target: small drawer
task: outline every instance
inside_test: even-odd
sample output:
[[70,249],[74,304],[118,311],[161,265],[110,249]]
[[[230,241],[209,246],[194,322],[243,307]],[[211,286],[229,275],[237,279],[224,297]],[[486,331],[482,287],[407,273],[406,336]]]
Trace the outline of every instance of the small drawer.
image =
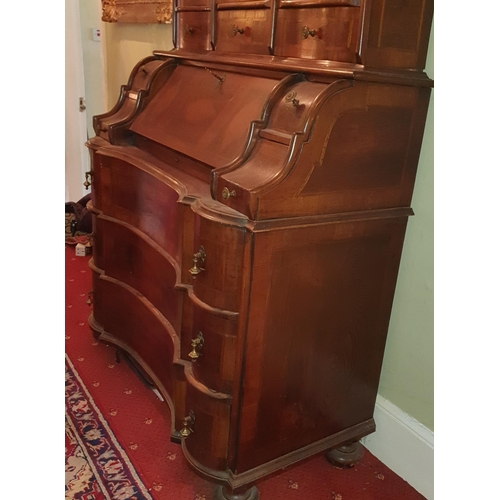
[[210,12],[190,11],[181,11],[177,13],[178,17],[178,30],[177,34],[178,40],[178,47],[182,49],[193,50],[210,50]]
[[240,307],[241,283],[243,263],[243,254],[246,232],[245,228],[227,225],[196,214],[194,222],[194,238],[191,257],[184,255],[183,260],[191,282],[194,295],[202,302],[212,307],[231,312],[237,312]]
[[181,340],[181,358],[191,362],[193,374],[198,381],[205,385],[211,390],[228,394],[232,393],[235,366],[236,340],[236,332],[238,324],[238,314],[223,314],[218,310],[210,307],[198,301],[192,294],[186,299],[183,309],[183,314]]
[[325,7],[323,8],[283,8],[278,11],[278,19],[276,32],[275,56],[292,57],[311,59],[330,60],[355,63],[360,33],[360,7]]
[[219,51],[259,54],[269,54],[269,48],[271,44],[270,33],[271,10],[267,8],[259,8],[261,9],[229,10],[219,10],[217,14],[217,24],[215,49]]
[[181,432],[185,439],[183,445],[188,453],[196,462],[211,469],[225,471],[227,463],[230,423],[230,400],[216,398],[196,387],[188,381],[186,389],[185,424]]

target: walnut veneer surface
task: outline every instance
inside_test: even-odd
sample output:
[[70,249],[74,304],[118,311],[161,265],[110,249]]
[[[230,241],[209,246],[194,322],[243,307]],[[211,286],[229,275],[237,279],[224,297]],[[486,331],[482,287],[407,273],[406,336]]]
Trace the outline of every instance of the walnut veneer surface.
[[317,452],[343,450],[375,429],[373,413],[405,230],[407,222],[432,82],[423,71],[434,5],[426,0],[268,0],[236,1],[179,0],[174,12],[174,50],[155,53],[137,64],[112,111],[94,118],[95,137],[89,141],[95,247],[93,261],[93,312],[89,321],[97,337],[122,349],[164,397],[172,414],[172,438],[180,440],[186,460],[201,474],[219,484],[216,499],[258,499],[257,479]]

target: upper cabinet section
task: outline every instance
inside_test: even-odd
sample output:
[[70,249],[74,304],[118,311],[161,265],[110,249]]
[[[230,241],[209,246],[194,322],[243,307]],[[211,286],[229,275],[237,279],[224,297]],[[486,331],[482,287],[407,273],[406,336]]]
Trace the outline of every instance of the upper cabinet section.
[[174,36],[174,43],[177,50],[214,52],[219,54],[258,55],[271,55],[276,59],[338,62],[352,64],[358,67],[404,70],[424,70],[433,13],[433,0],[178,0],[175,10],[177,25]]

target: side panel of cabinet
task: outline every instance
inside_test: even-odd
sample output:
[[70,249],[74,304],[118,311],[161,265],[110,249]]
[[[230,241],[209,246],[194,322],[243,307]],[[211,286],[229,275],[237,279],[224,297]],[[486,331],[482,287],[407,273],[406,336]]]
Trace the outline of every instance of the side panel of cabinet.
[[[269,188],[264,187],[255,194],[258,200],[256,219],[289,217],[291,213],[299,216],[393,208],[410,206],[431,89],[414,87],[360,82],[334,95],[309,120],[313,124],[309,138],[296,146],[296,159],[287,176],[281,175],[280,182]],[[236,199],[229,204],[235,208]]]
[[254,270],[252,279],[240,433],[237,462],[237,470],[241,473],[372,419],[407,217],[391,219],[335,223],[255,234]]
[[371,0],[371,8],[366,23],[368,36],[361,54],[361,62],[368,67],[384,67],[418,69],[424,69],[425,65],[433,14],[433,0],[415,0],[404,2],[400,0]]

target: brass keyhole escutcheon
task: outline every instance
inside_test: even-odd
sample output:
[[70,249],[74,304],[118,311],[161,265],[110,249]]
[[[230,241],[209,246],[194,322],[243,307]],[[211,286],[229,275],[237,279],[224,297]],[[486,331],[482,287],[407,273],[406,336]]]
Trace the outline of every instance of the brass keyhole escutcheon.
[[230,190],[226,187],[224,187],[222,191],[222,196],[225,201],[231,197],[235,197],[236,196],[236,192],[235,190],[229,191]]
[[287,102],[291,102],[294,107],[298,107],[299,105],[299,101],[300,100],[296,99],[296,91],[290,91],[285,97],[285,101]]
[[195,253],[193,256],[193,266],[189,271],[190,273],[193,277],[194,280],[198,274],[205,270],[200,264],[203,264],[205,260],[206,256],[206,254],[203,246],[200,246],[200,248],[199,252]]
[[192,362],[196,362],[198,358],[202,355],[201,350],[204,344],[204,338],[202,332],[200,331],[197,336],[197,337],[191,340],[191,344],[192,348],[191,352],[188,353],[188,356],[191,358]]

